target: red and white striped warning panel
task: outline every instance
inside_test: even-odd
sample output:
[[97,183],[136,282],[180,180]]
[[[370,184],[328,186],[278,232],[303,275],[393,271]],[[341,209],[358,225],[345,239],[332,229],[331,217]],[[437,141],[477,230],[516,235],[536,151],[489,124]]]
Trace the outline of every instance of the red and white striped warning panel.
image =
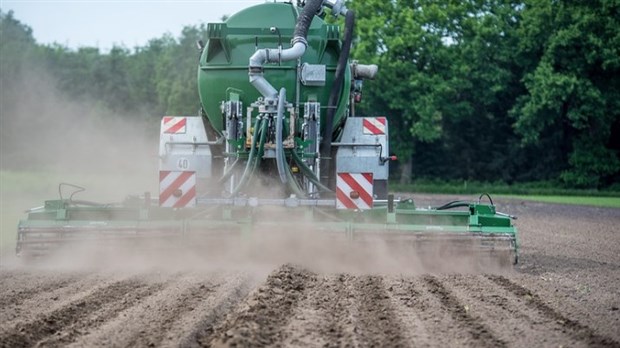
[[357,209],[361,210],[370,209],[373,207],[373,173],[338,173],[337,180],[337,188],[336,192],[337,200],[336,205],[338,209]]
[[186,117],[182,117],[164,116],[162,122],[162,127],[163,133],[170,134],[185,134],[187,126],[187,121]]
[[385,134],[386,122],[387,122],[385,117],[367,117],[363,119],[363,134],[376,135],[381,135]]
[[161,207],[172,207],[176,208],[193,207],[196,205],[196,176],[195,172],[185,171],[160,171],[160,188],[159,203]]

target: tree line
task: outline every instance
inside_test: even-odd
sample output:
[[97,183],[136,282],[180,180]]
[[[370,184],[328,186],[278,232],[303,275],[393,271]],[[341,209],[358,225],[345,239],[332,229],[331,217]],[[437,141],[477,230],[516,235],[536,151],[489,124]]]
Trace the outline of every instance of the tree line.
[[381,68],[380,74],[366,92],[364,105],[367,111],[379,111],[391,116],[393,135],[392,146],[402,157],[401,179],[408,181],[411,172],[416,177],[514,182],[546,180],[571,187],[602,187],[618,182],[620,165],[620,0],[556,1],[468,0],[464,1],[406,0],[368,0],[351,4],[358,14],[358,34],[354,54],[358,59],[378,64]]
[[[350,1],[349,7],[357,11],[353,58],[361,62],[379,64],[380,70],[376,80],[366,82],[362,104],[358,108],[363,114],[388,116],[390,123],[391,150],[400,157],[395,173],[402,183],[415,178],[515,182],[546,181],[572,188],[604,188],[619,182],[620,172],[620,0],[552,1],[469,0],[465,1],[405,0]],[[89,47],[70,49],[61,45],[41,45],[34,40],[31,29],[16,19],[13,14],[0,12],[0,74],[2,119],[10,114],[18,95],[29,86],[16,83],[24,73],[42,70],[51,76],[57,88],[74,100],[87,100],[95,107],[141,118],[155,129],[160,116],[166,114],[196,114],[199,107],[196,85],[197,41],[206,37],[205,25],[186,26],[178,38],[165,35],[136,48],[114,47],[108,53]]]

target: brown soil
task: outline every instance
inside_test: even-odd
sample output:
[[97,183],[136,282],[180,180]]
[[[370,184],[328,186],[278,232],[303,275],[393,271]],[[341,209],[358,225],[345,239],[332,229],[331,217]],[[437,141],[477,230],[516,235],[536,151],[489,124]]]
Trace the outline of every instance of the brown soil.
[[[162,269],[157,267],[77,269],[4,265],[0,268],[0,347],[52,346],[312,346],[521,347],[526,346],[563,347],[620,347],[620,210],[588,207],[544,204],[511,200],[498,203],[498,210],[519,216],[515,223],[519,229],[521,245],[520,263],[514,270],[486,273],[381,272],[381,267],[344,272],[338,266],[333,273],[325,269],[283,262],[267,270],[262,266],[230,268],[220,267]],[[443,202],[452,197],[420,196],[421,205]]]

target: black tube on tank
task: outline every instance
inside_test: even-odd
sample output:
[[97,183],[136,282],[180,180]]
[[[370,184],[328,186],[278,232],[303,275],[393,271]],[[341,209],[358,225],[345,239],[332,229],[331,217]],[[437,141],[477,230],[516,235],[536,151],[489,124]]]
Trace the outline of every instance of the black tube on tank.
[[[322,140],[321,149],[321,157],[326,158],[331,156],[331,148],[333,128],[333,121],[344,78],[345,69],[348,62],[353,35],[355,16],[354,11],[348,10],[345,17],[345,30],[342,48],[335,74],[334,83],[331,90],[328,105],[325,129]],[[323,160],[322,168],[322,172],[331,177],[331,160]]]
[[293,38],[299,37],[306,38],[310,26],[315,16],[321,8],[324,0],[308,0],[300,13],[296,24],[294,33]]

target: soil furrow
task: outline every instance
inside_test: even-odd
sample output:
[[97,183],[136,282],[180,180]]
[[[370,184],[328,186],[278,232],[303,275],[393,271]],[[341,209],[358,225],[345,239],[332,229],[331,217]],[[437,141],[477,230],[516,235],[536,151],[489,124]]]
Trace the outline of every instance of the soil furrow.
[[[120,280],[118,276],[113,278],[108,275],[97,274],[89,275],[74,275],[72,272],[69,276],[64,274],[55,277],[51,274],[41,277],[45,280],[39,283],[44,284],[55,281],[55,279],[69,277],[73,276],[82,278],[62,288],[49,288],[48,291],[39,292],[22,301],[16,306],[10,306],[4,307],[0,314],[0,327],[10,327],[14,325],[18,322],[28,321],[35,317],[48,314],[84,297],[88,296],[93,292],[110,285],[114,282]],[[23,277],[27,279],[18,279],[19,284],[27,281],[28,277]]]
[[355,347],[359,346],[354,332],[355,328],[352,312],[354,297],[352,290],[352,276],[344,274],[324,276],[314,282],[309,283],[306,295],[300,303],[286,329],[289,334],[287,340],[283,341],[283,346],[294,346],[335,347],[350,346]]
[[483,319],[485,324],[502,340],[513,346],[535,346],[539,345],[550,346],[568,346],[575,347],[580,346],[579,341],[573,340],[571,336],[563,331],[561,325],[527,306],[523,306],[521,298],[517,297],[512,293],[492,282],[485,276],[480,275],[476,276],[451,276],[444,280],[460,302],[465,304],[466,310],[472,315]]
[[65,287],[77,281],[80,277],[76,276],[72,276],[67,279],[57,279],[49,281],[39,282],[35,281],[31,283],[29,287],[24,288],[17,290],[9,290],[0,294],[0,310],[5,311],[9,306],[16,307],[20,305],[24,302],[41,293],[45,293]]
[[382,346],[399,347],[408,346],[407,342],[402,335],[402,325],[395,314],[390,302],[390,298],[387,293],[385,285],[381,277],[377,276],[362,276],[357,278],[353,285],[356,302],[358,308],[356,321],[357,323],[355,332],[359,335],[358,341],[364,346]]
[[413,338],[412,345],[417,346],[432,346],[447,347],[458,346],[462,347],[467,346],[475,347],[479,346],[478,342],[473,342],[469,335],[463,335],[466,331],[454,316],[451,309],[446,307],[432,291],[436,291],[420,278],[417,277],[413,278],[404,278],[397,287],[395,293],[402,306],[395,306],[403,313],[401,322],[406,323],[411,323],[416,328],[411,334]]
[[152,278],[161,279],[157,284],[158,290],[130,306],[123,308],[116,316],[105,322],[95,330],[91,330],[74,342],[74,346],[82,347],[87,346],[102,346],[135,345],[141,336],[149,336],[152,332],[155,339],[164,334],[163,322],[179,307],[176,301],[181,300],[180,296],[187,291],[191,291],[198,281],[190,282],[187,275],[178,274],[161,274]]
[[[0,265],[0,270],[3,272],[0,272],[0,284],[7,284],[11,281],[18,276],[22,276],[23,278],[23,272],[19,272],[14,270],[7,270],[3,269],[2,265]],[[0,291],[5,291],[4,287],[0,286]]]
[[[419,290],[415,287],[415,281],[410,278],[401,278],[399,279],[391,279],[387,285],[388,289],[389,299],[394,309],[394,314],[399,320],[403,329],[402,334],[411,346],[420,347],[429,347],[431,342],[434,340],[438,343],[442,342],[440,336],[435,336],[430,329],[429,320],[422,319],[422,315],[428,311],[428,306]],[[448,346],[450,342],[443,342],[443,346]]]
[[[18,323],[10,329],[0,333],[1,347],[16,347],[31,346],[39,342],[47,346],[64,345],[71,342],[86,330],[100,325],[136,300],[148,295],[157,290],[158,285],[148,285],[135,278],[116,282],[106,287],[98,289],[89,295],[71,303],[46,315],[41,316],[31,321]],[[92,313],[100,311],[95,317],[91,317]]]
[[[227,314],[233,311],[239,304],[250,292],[254,284],[253,280],[247,276],[241,277],[232,277],[217,289],[215,293],[206,300],[195,310],[195,314],[187,318],[179,324],[186,329],[178,336],[183,337],[180,341],[179,346],[184,347],[199,347],[209,345],[214,336],[217,325],[220,325],[225,319]],[[188,327],[190,332],[185,332]]]
[[149,312],[148,316],[142,320],[142,329],[134,331],[133,337],[128,338],[122,341],[128,346],[159,346],[175,323],[185,313],[193,310],[205,297],[210,296],[218,286],[207,281],[192,285],[181,282],[177,284],[175,291],[162,294],[165,299],[159,299],[157,306],[148,306],[142,312]]
[[548,305],[536,294],[524,287],[515,283],[508,279],[502,276],[492,275],[488,275],[489,279],[519,297],[525,299],[525,303],[532,308],[538,310],[542,314],[555,321],[563,327],[565,331],[576,339],[584,342],[591,347],[620,347],[620,343],[612,338],[597,334],[593,329],[577,321],[567,318],[559,312]]
[[465,305],[449,290],[444,286],[440,280],[433,276],[428,275],[423,278],[429,287],[429,291],[435,295],[457,323],[464,328],[475,341],[475,346],[498,347],[505,347],[507,343],[496,337],[494,333],[484,324],[480,318],[474,317],[465,309]]
[[238,311],[232,314],[222,326],[217,328],[211,345],[243,346],[262,346],[280,344],[287,337],[284,330],[309,283],[316,282],[316,275],[288,264],[281,267],[266,278],[266,284],[258,288],[246,301],[245,305]]

